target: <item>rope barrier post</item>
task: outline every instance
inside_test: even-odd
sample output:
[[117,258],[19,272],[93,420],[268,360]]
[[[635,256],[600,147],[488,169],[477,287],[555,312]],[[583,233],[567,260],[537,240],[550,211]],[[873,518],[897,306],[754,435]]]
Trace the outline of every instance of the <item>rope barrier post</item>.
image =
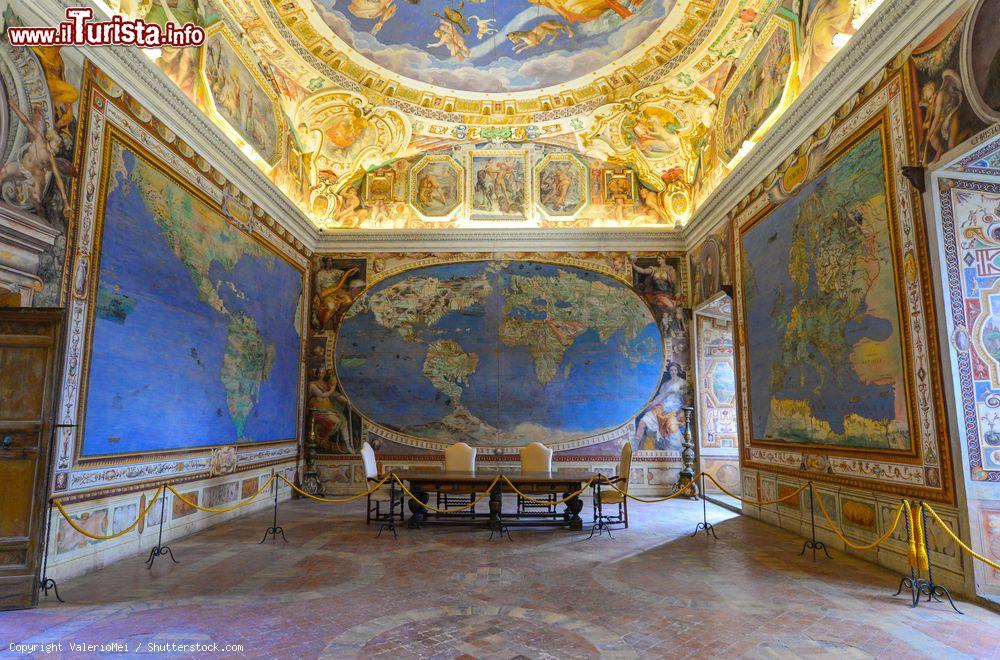
[[278,498],[278,480],[274,478],[274,471],[272,467],[271,473],[272,477],[273,503],[273,515],[272,526],[267,529],[262,539],[258,544],[264,543],[267,539],[269,535],[275,540],[280,533],[285,543],[288,542],[282,527],[277,524]]
[[716,540],[718,539],[713,524],[707,521],[707,502],[705,494],[705,473],[701,471],[700,476],[701,481],[700,494],[703,506],[703,521],[698,524],[692,536],[693,537],[697,535],[698,531],[705,530],[706,536],[710,533]]
[[811,549],[813,561],[816,562],[817,550],[822,549],[828,559],[832,558],[823,542],[816,539],[816,531],[814,505],[814,489],[812,481],[808,482],[810,510],[811,538],[805,541],[802,549],[799,554],[800,557],[805,553],[807,549]]
[[945,596],[953,609],[960,614],[964,614],[956,606],[948,589],[942,585],[934,583],[932,566],[930,560],[930,555],[929,540],[927,532],[927,518],[926,509],[922,501],[920,507],[920,513],[923,532],[923,540],[925,552],[928,558],[927,567],[927,572],[928,578],[919,585],[916,597],[916,602],[919,603],[920,596],[926,593],[927,597],[927,602],[934,600],[938,602],[943,602],[940,597]]
[[[909,558],[910,564],[910,574],[901,578],[899,586],[893,597],[900,595],[904,588],[911,590],[911,607],[916,607],[919,596],[919,584],[921,581],[913,563],[913,557]],[[911,545],[913,541],[911,526],[911,517],[910,512],[905,500],[902,500],[902,504],[906,509],[904,519],[906,533],[907,545]]]
[[156,558],[163,555],[167,555],[176,564],[180,563],[175,558],[170,547],[162,544],[163,529],[165,524],[165,505],[167,498],[167,491],[165,487],[161,485],[161,498],[160,515],[157,544],[151,550],[149,557],[145,562],[147,565],[147,569],[151,569]]
[[383,521],[375,538],[379,538],[384,530],[388,529],[392,532],[394,540],[398,540],[398,536],[395,523],[396,489],[396,481],[394,478],[390,480],[390,505],[388,519]]
[[61,603],[66,602],[60,597],[56,582],[47,576],[47,567],[50,536],[52,522],[53,499],[49,498],[48,502],[47,521],[44,545],[42,550],[43,556],[43,560],[41,576],[39,583],[39,589],[43,591],[47,598],[50,589],[54,591],[56,599]]
[[602,479],[597,479],[595,486],[594,499],[595,509],[595,520],[590,533],[588,540],[592,539],[596,531],[600,537],[606,531],[610,539],[614,540],[611,527],[607,519],[603,513],[603,504],[601,498],[601,491]]

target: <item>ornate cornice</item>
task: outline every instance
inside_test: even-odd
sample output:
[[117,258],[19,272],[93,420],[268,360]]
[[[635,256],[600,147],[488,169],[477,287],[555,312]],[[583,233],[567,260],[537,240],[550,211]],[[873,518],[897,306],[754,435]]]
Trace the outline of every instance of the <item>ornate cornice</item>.
[[[138,48],[117,46],[91,47],[77,47],[83,55],[95,64],[239,188],[311,251],[316,243],[317,231],[311,221],[228,139],[211,122],[177,86]],[[34,12],[38,24],[54,25],[65,18],[64,12],[67,7],[85,5],[94,6],[95,16],[104,13],[94,4],[77,0],[59,0],[25,5],[22,13],[26,19]]]
[[828,63],[754,148],[723,180],[720,184],[696,210],[684,233],[686,247],[690,248],[721,224],[729,212],[760,182],[775,169],[845,103],[850,99],[902,50],[941,21],[944,15],[957,9],[961,2],[934,0],[885,0],[843,49]]
[[316,253],[396,251],[488,251],[507,252],[561,250],[579,251],[675,250],[683,249],[683,237],[679,232],[656,229],[537,229],[505,229],[397,230],[363,231],[351,230],[334,230],[322,232],[316,246]]

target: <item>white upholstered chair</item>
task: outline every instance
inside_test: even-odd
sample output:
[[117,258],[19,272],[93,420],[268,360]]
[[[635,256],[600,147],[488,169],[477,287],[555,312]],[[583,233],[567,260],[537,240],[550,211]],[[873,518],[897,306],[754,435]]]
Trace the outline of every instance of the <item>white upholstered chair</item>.
[[[463,442],[459,442],[445,448],[444,455],[445,470],[449,472],[474,472],[478,449]],[[476,498],[476,493],[437,492],[437,507],[444,509],[469,505]],[[475,506],[462,513],[468,515],[475,516]],[[438,517],[445,514],[437,514]]]
[[[388,481],[375,491],[369,494],[367,498],[366,524],[370,524],[372,520],[379,521],[387,521],[397,514],[397,505],[400,522],[403,520],[403,494],[401,489],[396,490],[396,501],[392,502],[393,489]],[[365,490],[369,489],[382,478],[379,474],[377,461],[374,451],[368,442],[364,442],[361,451],[362,462],[365,473]],[[385,513],[381,512],[381,505],[384,501],[389,504],[389,511]]]
[[471,472],[475,470],[475,462],[478,450],[463,442],[458,442],[445,449],[444,454],[446,471],[462,471]]
[[[520,448],[520,463],[522,472],[551,472],[553,450],[538,442],[534,442]],[[546,501],[546,504],[535,503],[518,496],[518,514],[530,509],[542,509],[549,513],[556,514],[557,493],[546,493],[532,496],[533,499]]]
[[[628,498],[618,490],[628,493],[632,456],[632,447],[630,442],[626,441],[622,449],[615,476],[610,479],[611,483],[615,485],[619,490],[607,487],[597,490],[593,501],[595,522],[601,517],[609,524],[623,524],[624,528],[628,529],[628,517],[627,506]],[[617,515],[604,514],[604,506],[617,505]]]

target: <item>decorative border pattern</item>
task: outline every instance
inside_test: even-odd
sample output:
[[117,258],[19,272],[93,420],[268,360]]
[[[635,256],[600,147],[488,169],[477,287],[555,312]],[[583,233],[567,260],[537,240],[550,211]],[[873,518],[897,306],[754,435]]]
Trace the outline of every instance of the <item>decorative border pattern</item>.
[[[966,450],[971,481],[1000,483],[1000,469],[989,469],[984,460],[984,452],[991,450],[985,446],[983,420],[984,415],[996,416],[1000,403],[1000,395],[978,355],[970,334],[971,317],[982,315],[977,323],[988,314],[982,307],[983,288],[976,277],[982,271],[977,254],[983,246],[994,245],[998,242],[984,233],[990,225],[956,225],[955,197],[965,191],[1000,195],[1000,184],[934,176],[934,191],[940,218],[938,238],[943,248],[940,258],[945,276],[943,285],[947,303],[947,321],[951,358],[954,369],[956,397],[959,403],[957,414],[960,439]],[[1000,145],[995,140],[988,149],[994,153],[1000,153]],[[986,274],[994,276],[993,283],[1000,283],[1000,272]]]

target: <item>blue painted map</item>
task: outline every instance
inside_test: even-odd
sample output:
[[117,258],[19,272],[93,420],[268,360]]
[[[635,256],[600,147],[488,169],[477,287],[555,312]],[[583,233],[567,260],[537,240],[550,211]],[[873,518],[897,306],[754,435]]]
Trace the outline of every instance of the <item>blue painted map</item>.
[[113,142],[103,227],[84,426],[83,455],[119,454],[212,445],[292,439],[296,434],[300,338],[298,306],[301,298],[302,272],[227,222],[224,217],[126,147]]
[[751,423],[754,439],[813,445],[907,451],[911,446],[901,331],[881,133],[876,129],[852,146],[814,180],[804,185],[796,194],[742,236]]
[[409,271],[380,282],[356,300],[346,314],[336,339],[336,370],[348,397],[363,415],[388,428],[411,436],[482,444],[562,441],[590,436],[622,425],[638,414],[657,388],[663,369],[662,338],[651,310],[629,287],[609,277],[581,269],[535,262],[474,262],[433,266]]

